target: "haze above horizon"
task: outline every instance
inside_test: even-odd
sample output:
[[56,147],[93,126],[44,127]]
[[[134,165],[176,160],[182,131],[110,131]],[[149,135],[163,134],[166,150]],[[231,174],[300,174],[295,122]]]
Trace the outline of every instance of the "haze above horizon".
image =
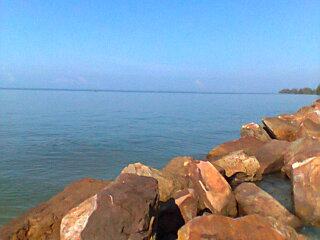
[[93,1],[30,1],[2,0],[0,4],[0,87],[9,88],[118,89],[142,91],[215,92],[276,92],[283,88],[316,87],[320,81],[320,0],[302,1],[265,1]]

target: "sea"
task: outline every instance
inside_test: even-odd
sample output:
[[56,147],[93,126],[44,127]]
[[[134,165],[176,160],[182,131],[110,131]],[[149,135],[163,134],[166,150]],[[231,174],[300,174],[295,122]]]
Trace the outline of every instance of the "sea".
[[[157,168],[163,168],[171,158],[178,156],[193,156],[199,159],[203,158],[211,148],[219,144],[239,137],[241,125],[250,122],[260,123],[263,117],[295,112],[302,106],[311,104],[318,97],[306,95],[213,93],[181,92],[146,92],[124,91],[81,91],[36,89],[32,90],[2,89],[0,93],[0,226],[32,207],[48,199],[61,190],[72,181],[86,177],[102,179],[114,179],[124,167],[133,162],[139,162]],[[310,234],[320,238],[320,231],[312,229]]]

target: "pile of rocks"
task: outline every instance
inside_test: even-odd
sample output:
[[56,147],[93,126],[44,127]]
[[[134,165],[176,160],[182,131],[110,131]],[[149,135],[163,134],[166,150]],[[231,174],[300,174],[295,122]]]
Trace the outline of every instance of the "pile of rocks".
[[[262,125],[250,123],[241,127],[241,138],[221,144],[210,151],[205,159],[196,160],[191,157],[178,157],[171,160],[163,169],[159,170],[137,163],[131,164],[124,168],[119,176],[112,182],[89,179],[85,179],[74,183],[45,203],[35,208],[0,229],[0,239],[59,239],[63,240],[138,239],[172,239],[187,240],[210,239],[243,240],[247,239],[258,240],[274,239],[285,240],[307,239],[297,232],[302,226],[308,225],[320,227],[320,100],[310,106],[304,107],[294,114],[262,119]],[[288,209],[273,196],[258,186],[267,174],[280,172],[292,182],[292,189],[293,209]]]

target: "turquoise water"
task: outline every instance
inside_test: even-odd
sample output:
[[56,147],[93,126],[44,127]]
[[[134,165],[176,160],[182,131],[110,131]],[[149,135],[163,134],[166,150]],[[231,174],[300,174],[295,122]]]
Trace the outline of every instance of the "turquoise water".
[[266,94],[214,94],[107,92],[32,91],[0,90],[0,225],[40,202],[46,200],[59,191],[67,184],[76,179],[87,177],[110,179],[116,177],[122,168],[131,162],[139,161],[157,168],[163,167],[170,158],[180,155],[192,155],[200,157],[207,153],[213,146],[239,136],[239,129],[242,124],[253,121],[260,121],[261,117],[296,111],[300,107],[311,103],[317,97],[313,96]]

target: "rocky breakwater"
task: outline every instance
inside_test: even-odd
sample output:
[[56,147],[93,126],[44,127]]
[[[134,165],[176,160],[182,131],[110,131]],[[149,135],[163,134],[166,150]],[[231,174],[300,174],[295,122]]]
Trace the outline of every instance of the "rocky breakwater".
[[[71,240],[120,240],[124,239],[139,240],[169,240],[173,239],[186,240],[211,239],[228,240],[264,240],[268,239],[291,240],[300,240],[308,238],[298,232],[305,226],[320,227],[320,100],[311,105],[303,108],[292,114],[287,114],[262,119],[262,124],[252,123],[246,124],[240,129],[241,137],[215,147],[210,151],[205,159],[197,160],[190,157],[178,157],[173,159],[162,169],[155,169],[140,163],[134,163],[125,167],[117,178],[113,182],[89,179],[81,180],[72,184],[48,201],[29,211],[1,228],[0,233],[0,240],[52,239]],[[270,178],[271,174],[281,175],[282,181],[291,182],[289,191],[285,191],[293,205],[285,204],[278,195],[263,189],[264,181],[277,185],[280,178]]]

